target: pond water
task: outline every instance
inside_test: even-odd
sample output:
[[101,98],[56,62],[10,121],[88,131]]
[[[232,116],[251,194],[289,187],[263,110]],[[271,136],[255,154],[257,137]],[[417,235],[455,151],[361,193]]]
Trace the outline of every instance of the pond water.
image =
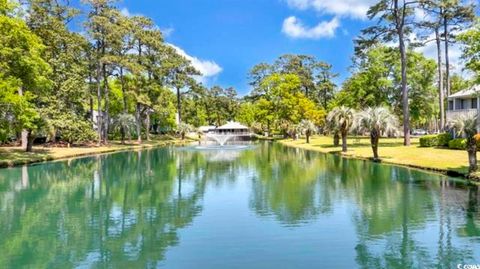
[[277,144],[262,143],[252,146],[226,150],[204,150],[192,147],[177,148],[173,147],[111,154],[0,170],[0,268],[457,268],[457,264],[480,264],[480,193],[477,187],[467,187],[445,176],[399,167],[377,164],[284,147]]

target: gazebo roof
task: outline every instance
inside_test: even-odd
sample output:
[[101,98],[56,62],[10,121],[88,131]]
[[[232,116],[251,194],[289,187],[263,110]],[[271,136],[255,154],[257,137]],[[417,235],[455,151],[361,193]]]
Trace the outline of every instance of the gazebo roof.
[[223,130],[240,129],[249,129],[249,128],[237,122],[231,121],[226,124],[217,128],[217,130]]

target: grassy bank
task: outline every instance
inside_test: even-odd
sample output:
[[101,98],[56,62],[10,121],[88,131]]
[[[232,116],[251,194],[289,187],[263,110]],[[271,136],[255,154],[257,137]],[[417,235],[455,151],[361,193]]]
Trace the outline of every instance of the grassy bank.
[[[467,151],[463,150],[457,150],[434,148],[425,148],[419,147],[418,139],[412,139],[412,145],[407,147],[403,146],[403,139],[387,138],[380,139],[379,152],[382,162],[436,171],[453,175],[467,175],[468,169]],[[341,146],[337,147],[333,146],[333,141],[332,137],[316,136],[311,139],[311,144],[306,144],[305,139],[295,140],[282,140],[278,142],[284,145],[312,150],[327,153],[341,154],[342,156],[363,159],[371,159],[372,153],[369,138],[348,138],[348,152],[344,153],[341,152]]]
[[118,141],[112,141],[107,145],[87,147],[72,147],[68,148],[54,147],[34,146],[33,152],[28,153],[24,151],[19,147],[0,147],[0,167],[9,167],[26,164],[60,159],[83,156],[97,154],[128,150],[150,148],[175,144],[189,143],[191,140],[182,141],[172,137],[158,137],[149,141],[145,141],[141,144],[134,142],[122,144]]

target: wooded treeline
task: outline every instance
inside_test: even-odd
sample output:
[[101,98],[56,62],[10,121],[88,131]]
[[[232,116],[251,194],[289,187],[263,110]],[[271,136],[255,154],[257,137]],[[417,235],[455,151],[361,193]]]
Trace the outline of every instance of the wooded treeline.
[[[423,0],[417,1],[381,0],[369,9],[368,15],[374,24],[363,31],[355,41],[355,54],[353,58],[350,77],[339,88],[335,83],[337,75],[330,64],[306,55],[285,54],[271,63],[261,63],[254,66],[249,74],[251,92],[241,99],[234,88],[213,87],[209,89],[199,81],[200,72],[172,46],[165,42],[160,28],[148,17],[122,15],[115,0],[83,0],[81,9],[74,8],[67,0],[30,0],[19,3],[5,0],[0,0],[0,121],[0,143],[21,141],[26,150],[31,150],[34,138],[45,137],[48,142],[54,142],[58,139],[71,143],[90,141],[107,144],[110,139],[135,139],[141,142],[152,134],[182,130],[189,130],[202,125],[220,125],[230,120],[240,121],[259,133],[292,135],[298,132],[299,123],[306,120],[326,130],[325,122],[326,113],[339,106],[346,106],[356,109],[368,107],[386,106],[403,121],[405,144],[409,144],[411,126],[442,130],[445,126],[445,98],[448,94],[466,88],[476,82],[451,73],[449,50],[454,42],[464,43],[464,60],[476,79],[479,72],[478,25],[473,4],[469,1],[453,0]],[[434,42],[438,53],[436,61],[427,58],[415,48]]]

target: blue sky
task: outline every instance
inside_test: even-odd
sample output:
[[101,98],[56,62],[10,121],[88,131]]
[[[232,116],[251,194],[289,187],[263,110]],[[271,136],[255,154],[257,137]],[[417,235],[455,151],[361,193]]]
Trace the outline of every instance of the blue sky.
[[166,34],[166,41],[182,49],[195,60],[207,76],[204,80],[209,87],[215,84],[226,87],[233,86],[242,94],[246,94],[250,89],[248,83],[247,74],[251,67],[260,62],[271,62],[280,55],[290,53],[314,55],[320,60],[331,63],[335,72],[340,73],[339,83],[347,76],[353,50],[353,39],[368,22],[362,18],[363,12],[370,4],[372,0],[155,0],[123,0],[118,4],[125,14],[149,16]]
[[[278,57],[286,53],[313,55],[318,59],[333,64],[333,71],[340,75],[335,81],[339,86],[348,77],[353,53],[353,40],[361,30],[373,23],[366,18],[366,10],[378,0],[118,0],[118,6],[125,15],[141,15],[149,17],[163,30],[166,42],[177,48],[179,52],[191,60],[194,66],[205,75],[200,79],[207,86],[219,85],[223,87],[235,87],[241,96],[249,93],[250,87],[248,83],[248,72],[256,64],[262,62],[272,62]],[[453,72],[471,76],[463,71],[463,64],[460,58],[461,50],[458,44],[449,48],[450,60]],[[433,41],[426,46],[415,49],[429,58],[436,59],[436,49]],[[426,14],[416,11],[417,19],[424,19]],[[474,3],[479,0],[466,0]]]

